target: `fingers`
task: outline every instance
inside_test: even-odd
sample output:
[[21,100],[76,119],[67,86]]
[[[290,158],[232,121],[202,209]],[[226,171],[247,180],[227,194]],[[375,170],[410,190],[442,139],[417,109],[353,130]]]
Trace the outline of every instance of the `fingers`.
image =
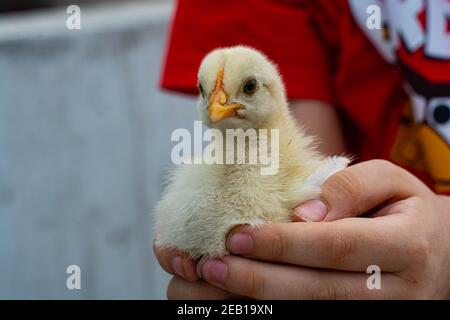
[[192,282],[199,280],[196,272],[196,262],[192,260],[176,250],[172,249],[163,248],[157,247],[154,243],[153,247],[154,253],[163,269],[167,272],[171,274],[176,275],[184,279]]
[[194,283],[190,282],[178,277],[173,277],[170,282],[167,291],[167,298],[170,300],[192,300],[196,299],[201,300],[225,300],[236,299],[240,297],[230,293],[226,291],[215,286],[211,285],[204,281],[198,281]]
[[396,216],[391,219],[380,218],[376,219],[350,218],[343,220],[325,223],[277,223],[269,224],[259,228],[245,227],[240,227],[233,230],[228,239],[228,248],[231,253],[244,255],[250,258],[261,260],[279,262],[303,266],[353,271],[365,271],[369,265],[377,264],[385,271],[394,272],[400,271],[407,267],[414,248],[409,249],[415,242],[407,224],[403,223]]
[[368,274],[337,271],[328,271],[298,267],[298,266],[281,265],[252,260],[234,256],[227,256],[220,260],[209,260],[202,264],[202,276],[206,281],[236,294],[257,299],[350,299],[354,298],[363,299],[380,299],[390,297],[403,298],[399,296],[407,284],[404,280],[392,274],[388,273],[381,275],[381,290],[369,290],[367,284]]
[[351,166],[339,172],[332,176],[323,184],[320,199],[311,200],[304,203],[294,209],[295,213],[293,217],[293,221],[332,221],[347,217],[355,217],[366,213],[377,206],[385,202],[392,200],[398,200],[422,193],[427,189],[418,179],[403,169],[387,161],[381,160],[372,160]]

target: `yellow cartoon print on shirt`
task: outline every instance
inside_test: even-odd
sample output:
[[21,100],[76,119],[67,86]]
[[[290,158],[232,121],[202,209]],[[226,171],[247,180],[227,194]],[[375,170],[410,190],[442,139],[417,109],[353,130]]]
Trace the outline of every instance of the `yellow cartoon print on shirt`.
[[391,154],[391,159],[398,163],[408,165],[420,170],[427,171],[434,181],[436,192],[450,192],[450,98],[433,98],[421,104],[420,98],[416,96],[416,104],[414,108],[410,103],[406,106],[397,136],[397,139]]

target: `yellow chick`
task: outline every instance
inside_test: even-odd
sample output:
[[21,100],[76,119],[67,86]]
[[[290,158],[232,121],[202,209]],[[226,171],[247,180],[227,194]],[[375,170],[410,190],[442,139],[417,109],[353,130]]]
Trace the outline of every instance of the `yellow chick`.
[[[198,106],[204,123],[210,128],[218,130],[225,136],[231,129],[254,130],[258,132],[265,128],[268,134],[267,152],[277,156],[277,168],[271,173],[263,173],[261,163],[249,163],[251,152],[258,149],[261,136],[256,137],[258,142],[245,144],[244,163],[206,164],[187,164],[177,167],[170,177],[168,186],[155,209],[157,238],[156,245],[180,250],[195,258],[209,258],[227,255],[226,237],[230,230],[238,225],[247,224],[255,226],[271,222],[289,222],[294,207],[302,202],[320,196],[320,185],[330,176],[348,165],[349,159],[345,157],[324,157],[315,149],[312,137],[306,135],[297,125],[289,111],[284,86],[276,67],[263,53],[248,47],[238,46],[218,49],[211,52],[203,59],[198,74],[198,83],[200,94]],[[217,150],[238,150],[238,139],[233,140],[232,144],[219,143],[214,138],[211,144],[216,144]]]

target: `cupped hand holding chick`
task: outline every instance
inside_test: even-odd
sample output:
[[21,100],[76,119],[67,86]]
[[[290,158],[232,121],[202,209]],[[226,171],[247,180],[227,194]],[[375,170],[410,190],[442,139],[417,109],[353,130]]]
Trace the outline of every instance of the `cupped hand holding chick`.
[[[169,272],[178,276],[172,279],[168,289],[168,297],[172,299],[230,299],[242,297],[261,299],[450,299],[450,275],[447,270],[450,263],[450,197],[435,194],[413,175],[387,161],[373,160],[351,166],[330,177],[322,186],[321,199],[325,204],[321,222],[307,223],[301,222],[268,224],[256,229],[243,226],[234,229],[228,237],[228,245],[231,255],[198,263],[190,260],[177,252],[171,252],[155,247],[155,252],[162,266]],[[317,199],[300,205],[301,212],[317,209]],[[377,279],[367,271],[373,272],[377,266],[380,272],[377,285],[371,281]],[[202,279],[198,280],[195,268]],[[171,265],[175,260],[180,265]]]

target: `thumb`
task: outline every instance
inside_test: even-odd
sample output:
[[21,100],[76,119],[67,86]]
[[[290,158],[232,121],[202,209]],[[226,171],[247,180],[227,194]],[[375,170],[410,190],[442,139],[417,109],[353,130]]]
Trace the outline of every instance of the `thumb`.
[[419,180],[407,171],[385,160],[371,160],[354,165],[344,169],[333,175],[325,181],[321,188],[321,196],[316,199],[308,200],[294,209],[293,221],[332,221],[348,217],[354,217],[362,215],[374,208],[393,199],[398,200],[403,199],[427,190]]

